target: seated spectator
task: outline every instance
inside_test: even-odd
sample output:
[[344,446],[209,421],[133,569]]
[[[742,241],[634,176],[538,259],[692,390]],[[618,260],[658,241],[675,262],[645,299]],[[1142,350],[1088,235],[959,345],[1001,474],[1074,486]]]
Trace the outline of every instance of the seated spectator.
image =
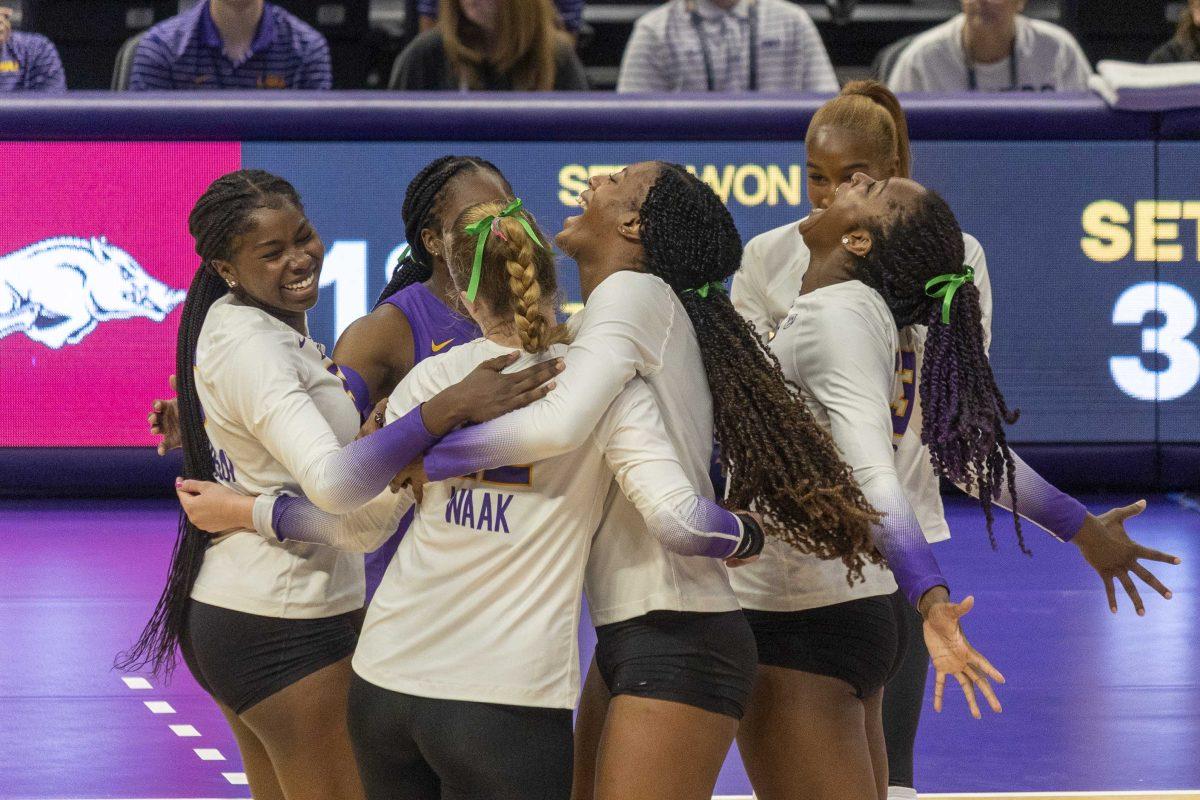
[[192,9],[155,25],[144,34],[135,51],[130,82],[130,90],[283,89],[330,89],[332,81],[329,47],[323,36],[313,28],[274,4],[258,0],[203,0]]
[[786,91],[797,92],[837,92],[838,83],[829,58],[816,27],[806,12],[799,6],[785,0],[672,0],[638,19],[623,56],[617,87],[618,92]]
[[0,4],[0,91],[62,92],[66,90],[64,71],[57,51],[52,42],[42,35],[13,30],[11,20],[14,9]]
[[1084,91],[1092,71],[1086,56],[1072,35],[1058,25],[1022,16],[1027,0],[962,0],[963,13],[915,38],[899,56],[886,82],[894,92],[1017,91]]
[[[583,14],[584,0],[553,0],[557,11],[557,23],[573,37],[576,36],[583,22]],[[419,17],[419,31],[424,32],[434,27],[437,23],[438,16],[439,0],[417,0],[416,6]]]
[[1200,60],[1200,0],[1189,0],[1187,6],[1182,10],[1176,32],[1172,39],[1155,50],[1148,59],[1148,63],[1155,64],[1186,62]]
[[566,34],[554,27],[555,12],[549,0],[441,0],[439,26],[416,37],[398,58],[398,78],[390,88],[404,90],[464,90],[509,91],[586,90],[588,86],[583,66]]

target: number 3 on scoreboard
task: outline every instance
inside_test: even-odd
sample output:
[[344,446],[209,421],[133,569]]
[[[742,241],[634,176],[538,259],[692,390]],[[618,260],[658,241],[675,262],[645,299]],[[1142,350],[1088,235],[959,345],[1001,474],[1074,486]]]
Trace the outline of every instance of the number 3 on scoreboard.
[[1115,325],[1143,325],[1146,315],[1157,312],[1160,324],[1156,327],[1145,327],[1142,331],[1142,354],[1157,354],[1166,360],[1165,368],[1157,371],[1146,369],[1140,356],[1117,356],[1110,358],[1110,371],[1118,387],[1127,394],[1137,399],[1151,401],[1166,401],[1176,399],[1188,393],[1200,382],[1200,348],[1186,338],[1195,330],[1198,320],[1197,303],[1182,287],[1167,283],[1143,282],[1130,287],[1121,294],[1114,305],[1112,320]]

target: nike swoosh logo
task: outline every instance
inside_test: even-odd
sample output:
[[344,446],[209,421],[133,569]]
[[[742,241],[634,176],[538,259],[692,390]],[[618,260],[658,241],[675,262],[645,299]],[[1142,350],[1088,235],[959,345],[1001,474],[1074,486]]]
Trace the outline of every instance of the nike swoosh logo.
[[441,343],[433,343],[431,340],[431,351],[435,353],[439,352],[454,341],[454,337]]

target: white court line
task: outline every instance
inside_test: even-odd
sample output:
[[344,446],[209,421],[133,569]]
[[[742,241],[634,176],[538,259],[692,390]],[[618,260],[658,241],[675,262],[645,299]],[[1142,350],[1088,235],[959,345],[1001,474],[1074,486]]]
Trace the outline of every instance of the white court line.
[[226,761],[225,757],[218,749],[212,748],[194,748],[194,753],[203,761]]
[[149,710],[155,714],[172,714],[176,713],[174,708],[167,701],[144,701],[144,703]]
[[231,785],[248,785],[248,780],[245,773],[235,772],[226,772],[222,774]]
[[181,725],[172,724],[168,726],[176,736],[183,737],[200,737],[201,735],[197,729],[194,726],[185,724]]
[[129,689],[136,690],[147,690],[153,688],[149,681],[143,677],[123,677],[122,680]]

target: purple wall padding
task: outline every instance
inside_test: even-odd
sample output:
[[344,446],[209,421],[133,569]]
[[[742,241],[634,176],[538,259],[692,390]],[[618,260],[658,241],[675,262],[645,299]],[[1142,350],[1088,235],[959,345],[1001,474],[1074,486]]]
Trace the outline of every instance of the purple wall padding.
[[[461,93],[321,92],[258,93],[252,92],[126,94],[109,92],[37,97],[8,97],[0,106],[0,139],[63,140],[429,140],[592,141],[640,139],[687,140],[802,140],[810,117],[829,95],[758,95],[733,97],[704,95],[528,94],[465,95]],[[903,98],[914,140],[1112,140],[1152,138],[1161,123],[1158,114],[1113,111],[1092,94],[1022,94],[1011,96],[966,93],[951,95],[910,95]],[[1172,129],[1179,133],[1200,131],[1200,118],[1180,113]]]

